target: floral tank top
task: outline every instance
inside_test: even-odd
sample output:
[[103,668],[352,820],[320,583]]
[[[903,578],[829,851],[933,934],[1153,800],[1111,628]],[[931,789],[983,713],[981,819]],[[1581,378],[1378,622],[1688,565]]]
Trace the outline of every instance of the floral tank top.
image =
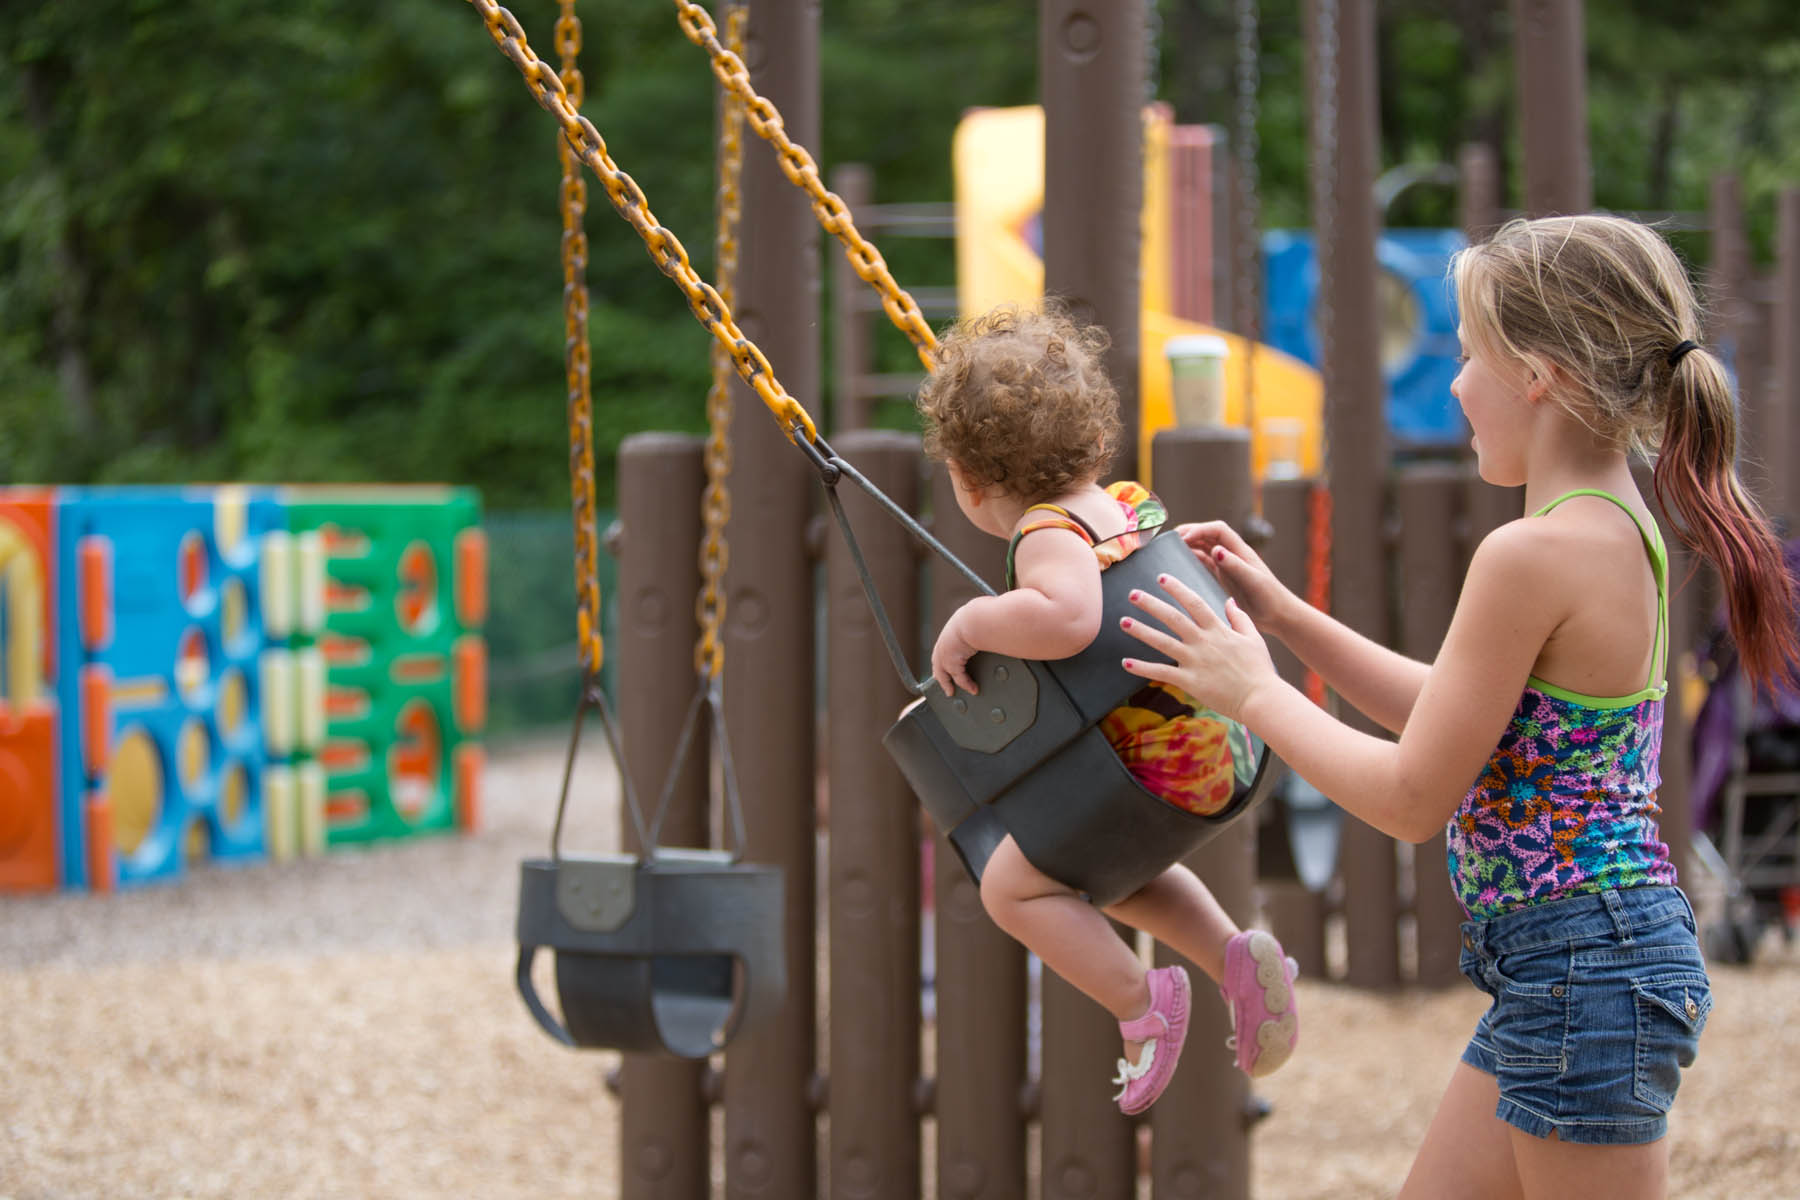
[[[1223,811],[1254,779],[1263,744],[1244,726],[1204,707],[1178,689],[1148,681],[1124,703],[1103,717],[1098,726],[1117,756],[1138,783],[1170,805],[1203,817]],[[1126,531],[1103,540],[1079,517],[1058,505],[1033,505],[1031,511],[1045,514],[1021,527],[1008,545],[1005,582],[1008,590],[1016,585],[1014,562],[1019,542],[1030,533],[1053,527],[1075,532],[1092,546],[1099,566],[1103,570],[1134,553],[1168,521],[1161,500],[1135,480],[1109,484],[1105,490],[1121,506]]]
[[[1532,904],[1606,890],[1675,882],[1675,871],[1658,826],[1659,761],[1666,683],[1656,683],[1666,654],[1667,606],[1667,560],[1659,532],[1639,524],[1657,582],[1659,611],[1653,665],[1645,689],[1625,697],[1590,697],[1531,677],[1495,751],[1467,793],[1446,830],[1449,875],[1460,904],[1472,920],[1485,920]],[[1540,517],[1573,496],[1591,495],[1609,499],[1638,521],[1631,509],[1610,493],[1585,488],[1560,497],[1534,514]]]

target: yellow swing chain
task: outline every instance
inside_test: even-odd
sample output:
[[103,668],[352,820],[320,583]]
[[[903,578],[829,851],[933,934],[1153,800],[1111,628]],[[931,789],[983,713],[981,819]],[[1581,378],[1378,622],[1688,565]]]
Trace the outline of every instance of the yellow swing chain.
[[[604,658],[599,581],[594,464],[592,442],[591,363],[588,330],[589,299],[585,281],[588,247],[584,227],[587,185],[568,139],[558,139],[561,180],[563,295],[568,424],[577,600],[577,638],[586,686],[598,681]],[[561,64],[559,80],[569,107],[578,109],[584,98],[584,80],[577,64],[581,43],[581,24],[575,12],[575,0],[559,0],[561,10],[554,33]]]
[[805,148],[788,139],[780,113],[772,103],[754,90],[740,52],[720,44],[713,20],[704,7],[689,0],[675,0],[683,33],[697,46],[707,51],[718,82],[743,102],[749,122],[756,133],[777,149],[779,165],[788,179],[808,194],[819,225],[843,244],[847,258],[861,279],[876,288],[891,322],[911,340],[928,370],[931,365],[930,352],[936,345],[935,336],[912,297],[897,284],[877,249],[860,235],[843,200],[823,186],[816,163]]
[[[725,530],[730,516],[730,498],[727,481],[733,463],[728,436],[733,407],[730,390],[731,356],[717,340],[711,349],[712,379],[707,398],[709,432],[704,455],[707,483],[702,502],[705,530],[699,557],[703,585],[696,601],[696,615],[701,631],[695,650],[695,669],[702,679],[717,681],[723,677],[724,647],[720,633],[727,605],[721,584],[730,558]],[[722,94],[716,246],[716,290],[727,310],[735,303],[741,196],[743,102],[728,90]],[[727,40],[733,53],[741,55],[748,10],[742,3],[733,3],[726,12]]]
[[690,264],[686,250],[673,232],[659,225],[637,183],[614,163],[598,130],[570,104],[567,89],[554,70],[534,54],[516,17],[492,0],[468,0],[481,13],[492,41],[520,70],[538,103],[555,117],[575,151],[601,181],[614,208],[637,231],[653,261],[682,291],[695,318],[729,351],[738,374],[753,388],[790,440],[801,434],[809,444],[817,439],[816,427],[807,411],[783,389],[763,353],[746,338],[715,289],[699,278]]

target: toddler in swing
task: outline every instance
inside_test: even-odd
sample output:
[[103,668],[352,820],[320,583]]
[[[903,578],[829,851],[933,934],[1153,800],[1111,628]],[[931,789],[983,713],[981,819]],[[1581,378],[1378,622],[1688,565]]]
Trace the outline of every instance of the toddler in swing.
[[[931,672],[946,695],[977,690],[966,664],[979,651],[1037,660],[1062,659],[1086,649],[1102,621],[1101,571],[1135,551],[1167,521],[1161,501],[1135,481],[1100,484],[1122,436],[1117,396],[1101,361],[1109,337],[1097,327],[1079,327],[1062,312],[1005,307],[958,323],[944,336],[918,400],[929,456],[945,461],[961,511],[978,529],[1008,541],[1005,592],[971,599],[949,618],[932,649]],[[1032,865],[1009,836],[989,858],[980,885],[983,905],[996,924],[1118,1020],[1123,1044],[1115,1097],[1126,1114],[1144,1111],[1168,1085],[1183,1046],[1190,1013],[1190,979],[1181,965],[1149,970],[1107,918],[1150,934],[1200,967],[1217,984],[1232,1014],[1237,1064],[1251,1076],[1265,1076],[1287,1060],[1298,1038],[1292,963],[1268,932],[1240,930],[1193,871],[1177,863],[1104,913]],[[1256,763],[1241,728],[1172,687],[1150,683],[1102,720],[1101,730],[1136,781],[1169,804],[1205,816],[1222,810]]]

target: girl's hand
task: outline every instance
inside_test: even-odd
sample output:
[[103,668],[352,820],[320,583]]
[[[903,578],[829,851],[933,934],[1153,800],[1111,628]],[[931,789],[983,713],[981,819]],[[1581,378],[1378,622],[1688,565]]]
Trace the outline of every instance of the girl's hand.
[[1158,580],[1173,603],[1146,592],[1134,591],[1130,597],[1133,604],[1169,630],[1168,634],[1143,621],[1123,617],[1120,625],[1126,632],[1174,661],[1168,665],[1136,659],[1123,659],[1123,668],[1131,674],[1178,688],[1202,704],[1227,717],[1241,721],[1247,706],[1259,688],[1280,683],[1267,647],[1248,614],[1230,599],[1226,606],[1227,624],[1200,596],[1178,580],[1162,575]]
[[965,607],[952,615],[938,636],[931,655],[931,673],[946,697],[953,695],[958,686],[972,695],[977,691],[976,683],[967,670],[966,664],[979,648],[971,645],[963,631]]
[[1239,534],[1222,520],[1179,525],[1177,532],[1235,600],[1242,611],[1255,622],[1276,631],[1286,606],[1298,600]]

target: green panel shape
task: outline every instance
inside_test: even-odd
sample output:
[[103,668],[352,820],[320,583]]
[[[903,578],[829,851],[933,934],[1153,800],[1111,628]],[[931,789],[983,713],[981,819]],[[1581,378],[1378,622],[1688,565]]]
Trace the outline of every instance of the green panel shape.
[[290,489],[284,494],[293,532],[319,531],[326,550],[327,598],[324,630],[317,640],[326,660],[327,712],[325,745],[320,753],[327,779],[326,837],[332,847],[455,829],[454,759],[457,748],[473,740],[458,729],[454,700],[455,648],[460,638],[480,632],[461,623],[456,600],[457,536],[481,524],[480,496],[471,488],[396,487]]

